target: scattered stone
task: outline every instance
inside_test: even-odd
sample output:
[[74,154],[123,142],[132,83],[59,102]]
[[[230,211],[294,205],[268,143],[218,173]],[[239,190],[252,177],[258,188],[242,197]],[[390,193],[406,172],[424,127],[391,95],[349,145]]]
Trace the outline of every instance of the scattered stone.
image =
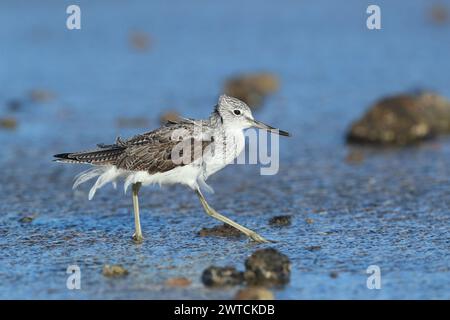
[[271,218],[269,221],[269,225],[282,227],[283,226],[290,226],[292,217],[291,215],[279,215],[281,216],[276,216]]
[[0,128],[4,129],[8,129],[11,130],[16,128],[18,124],[17,125],[17,120],[13,118],[0,118]]
[[333,271],[331,272],[330,273],[330,277],[334,279],[338,278],[338,274],[339,276],[338,272],[334,271]]
[[43,89],[34,89],[30,91],[29,96],[32,102],[48,102],[54,99],[55,98],[55,94],[53,92]]
[[165,285],[171,287],[185,287],[190,285],[192,281],[184,277],[177,277],[175,278],[171,278],[166,280]]
[[229,286],[242,284],[244,281],[244,277],[243,272],[238,271],[233,267],[221,267],[211,266],[203,271],[202,277],[202,281],[206,286],[215,287]]
[[224,224],[212,227],[213,228],[202,228],[198,233],[199,236],[203,237],[208,236],[225,237],[229,238],[230,237],[238,238],[243,236],[242,232],[241,232],[235,228],[229,225],[224,223]]
[[430,13],[430,17],[432,22],[439,25],[445,24],[449,19],[449,15],[448,8],[442,4],[434,4],[431,8]]
[[237,300],[274,300],[274,294],[269,290],[265,288],[259,287],[247,287],[249,288],[244,288],[238,291],[234,298]]
[[313,251],[317,251],[322,249],[322,247],[318,245],[314,246],[309,246],[304,248],[307,250],[313,252]]
[[19,222],[22,223],[29,223],[33,221],[37,216],[38,215],[28,215],[30,216],[25,216],[19,219]]
[[123,267],[120,265],[105,265],[103,268],[103,275],[107,277],[120,277],[128,275],[128,271]]
[[176,122],[180,120],[180,116],[177,111],[173,110],[171,110],[164,112],[160,117],[160,122],[162,126],[168,122]]
[[234,77],[227,80],[224,85],[224,93],[239,99],[245,102],[252,108],[256,108],[262,105],[266,96],[277,91],[279,87],[279,81],[277,77],[269,73],[255,73],[253,74],[245,74]]
[[149,127],[149,123],[150,123],[148,119],[144,117],[127,118],[123,117],[119,117],[116,123],[118,128],[144,128]]
[[13,111],[14,112],[19,111],[22,107],[22,101],[21,101],[18,99],[12,99],[6,102],[6,107],[7,107],[9,111]]
[[307,224],[313,224],[314,222],[315,221],[311,218],[306,218],[305,221]]
[[245,266],[246,270],[244,274],[248,284],[253,285],[282,285],[287,284],[290,280],[291,263],[288,257],[273,248],[268,248],[266,249],[261,249],[254,252],[245,262]]
[[353,123],[347,135],[347,141],[350,143],[368,143],[378,145],[406,145],[416,143],[423,140],[431,138],[438,134],[450,133],[450,102],[442,97],[433,93],[424,92],[415,94],[406,94],[386,98],[376,103],[369,110],[361,119]]
[[151,45],[151,41],[150,37],[147,33],[139,31],[133,31],[135,32],[131,32],[129,38],[131,46],[137,51],[144,52],[148,51],[149,50]]

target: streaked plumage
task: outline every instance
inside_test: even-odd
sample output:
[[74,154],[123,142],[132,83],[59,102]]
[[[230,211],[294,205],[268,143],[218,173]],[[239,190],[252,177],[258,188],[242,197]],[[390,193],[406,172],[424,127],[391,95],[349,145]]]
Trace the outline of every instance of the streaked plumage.
[[[78,175],[73,186],[75,188],[81,184],[92,179],[97,178],[89,193],[89,200],[93,197],[98,189],[109,183],[116,184],[118,180],[124,180],[124,186],[125,192],[130,185],[169,184],[185,184],[201,195],[201,190],[213,191],[206,183],[207,178],[234,160],[244,148],[245,141],[243,129],[253,126],[271,130],[275,129],[254,120],[250,110],[246,104],[234,98],[222,95],[215,109],[209,118],[205,120],[182,119],[178,122],[170,122],[158,129],[138,135],[126,140],[117,138],[115,143],[109,145],[99,144],[96,149],[79,152],[56,154],[56,161],[67,163],[81,163],[93,165],[94,167]],[[289,135],[285,132],[278,131],[283,135]],[[181,163],[179,158],[184,159]]]

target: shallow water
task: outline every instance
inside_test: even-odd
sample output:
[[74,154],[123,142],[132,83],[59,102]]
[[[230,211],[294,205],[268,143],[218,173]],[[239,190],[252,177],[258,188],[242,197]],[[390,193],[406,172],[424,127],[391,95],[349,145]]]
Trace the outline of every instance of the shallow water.
[[[412,148],[380,150],[346,146],[343,139],[347,126],[364,111],[369,104],[385,95],[425,87],[450,98],[450,60],[449,23],[438,27],[428,20],[429,1],[377,1],[382,9],[382,31],[369,31],[365,28],[366,4],[357,0],[336,2],[258,1],[215,3],[177,1],[175,6],[160,2],[112,1],[106,6],[98,2],[82,1],[82,31],[68,31],[65,27],[65,7],[70,3],[10,1],[0,2],[0,84],[0,116],[13,116],[19,121],[17,130],[0,130],[0,196],[0,298],[80,299],[109,298],[232,298],[238,288],[207,290],[200,281],[201,272],[210,265],[233,265],[242,270],[245,258],[260,246],[241,239],[203,238],[196,235],[201,228],[217,224],[203,212],[194,194],[183,187],[142,189],[141,220],[146,241],[138,246],[129,241],[133,230],[130,195],[109,186],[99,191],[93,201],[87,201],[88,185],[72,192],[72,177],[85,168],[51,163],[52,154],[87,148],[146,130],[121,128],[116,125],[118,117],[147,117],[152,128],[158,125],[158,116],[164,109],[176,109],[189,117],[206,117],[214,105],[225,78],[238,72],[268,70],[281,77],[281,88],[255,116],[292,133],[294,137],[280,141],[280,172],[274,176],[259,176],[259,166],[231,166],[209,179],[216,192],[208,197],[215,208],[278,243],[270,244],[292,259],[291,284],[275,290],[276,299],[450,298],[450,196],[450,139],[444,138]],[[135,30],[149,33],[152,47],[146,52],[136,52],[129,44],[129,33]],[[82,290],[66,289],[66,267],[75,264],[82,268]],[[379,265],[382,273],[382,290],[368,290],[366,285],[368,265]],[[121,264],[131,273],[123,279],[106,279],[101,272],[104,264]],[[30,102],[26,94],[37,87],[54,92],[55,99],[44,103]],[[275,229],[267,224],[271,216],[293,214],[293,225]],[[193,281],[188,288],[170,288],[164,285],[165,279],[181,276]],[[17,112],[8,111],[7,104],[14,98],[22,104]],[[363,155],[361,163],[347,163],[348,153]],[[36,215],[31,223],[19,222],[21,217]]]

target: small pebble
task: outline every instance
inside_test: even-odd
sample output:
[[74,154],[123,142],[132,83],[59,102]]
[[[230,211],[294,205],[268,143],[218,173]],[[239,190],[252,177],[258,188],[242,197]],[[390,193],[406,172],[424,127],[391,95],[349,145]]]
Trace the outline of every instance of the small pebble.
[[291,224],[292,216],[290,215],[279,215],[281,216],[276,216],[271,218],[269,221],[269,225],[276,226],[290,226]]
[[334,279],[336,279],[338,276],[338,272],[334,271],[330,272],[330,277]]
[[269,290],[265,288],[259,287],[249,287],[239,290],[235,296],[236,301],[237,300],[274,300],[274,294]]
[[170,110],[160,115],[160,121],[161,125],[165,125],[168,122],[176,122],[180,120],[180,116],[177,111],[172,110]]
[[12,118],[0,118],[0,128],[7,129],[15,129],[17,126],[18,125],[16,119]]
[[119,277],[128,275],[128,272],[125,268],[120,265],[105,265],[103,268],[103,275],[107,277]]
[[305,249],[312,252],[315,251],[321,250],[322,247],[318,245],[314,246],[311,246],[305,247]]
[[214,287],[219,287],[237,285],[242,284],[244,280],[243,272],[238,271],[233,267],[221,267],[211,266],[203,271],[202,277],[202,281],[205,286]]
[[131,32],[129,38],[131,46],[137,51],[144,52],[148,51],[149,50],[151,45],[151,41],[150,37],[147,33],[139,31],[133,31],[135,32]]
[[43,89],[34,89],[30,91],[29,95],[30,99],[34,102],[47,102],[52,100],[55,98],[55,94],[50,91]]
[[313,224],[314,222],[315,221],[311,218],[306,218],[305,221],[307,224]]
[[190,285],[192,281],[184,277],[177,277],[175,278],[171,278],[166,280],[165,285],[171,287],[185,287]]
[[31,215],[33,216],[25,216],[19,219],[19,222],[22,223],[29,223],[33,221],[36,217],[36,215]]

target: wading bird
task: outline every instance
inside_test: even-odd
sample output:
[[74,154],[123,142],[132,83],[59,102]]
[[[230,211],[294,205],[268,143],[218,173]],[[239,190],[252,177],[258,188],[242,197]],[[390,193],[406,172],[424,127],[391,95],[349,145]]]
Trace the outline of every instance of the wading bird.
[[118,138],[114,144],[107,145],[99,144],[95,150],[58,154],[54,156],[56,162],[89,164],[95,166],[81,173],[76,178],[73,188],[89,180],[98,177],[88,195],[91,200],[98,189],[110,182],[115,185],[117,180],[123,179],[125,192],[131,184],[135,223],[135,232],[132,238],[139,243],[143,240],[140,222],[138,196],[141,186],[156,184],[164,185],[169,184],[181,184],[186,185],[196,192],[203,207],[207,214],[237,229],[252,239],[258,242],[268,242],[265,238],[215,211],[207,202],[201,191],[213,191],[204,181],[210,176],[232,162],[241,152],[245,146],[245,138],[243,130],[252,127],[268,130],[283,136],[290,136],[287,132],[279,130],[254,119],[250,109],[244,102],[232,97],[222,95],[210,117],[206,120],[182,119],[170,122],[158,129],[138,135],[126,140]]

